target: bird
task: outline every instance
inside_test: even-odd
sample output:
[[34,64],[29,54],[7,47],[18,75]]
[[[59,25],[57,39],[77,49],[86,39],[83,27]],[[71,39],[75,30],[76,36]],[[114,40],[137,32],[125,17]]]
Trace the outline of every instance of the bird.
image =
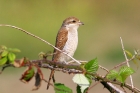
[[[57,34],[55,46],[56,47],[62,51],[66,53],[71,56],[73,56],[77,48],[78,42],[78,31],[77,31],[79,27],[80,26],[85,24],[78,19],[79,18],[73,17],[69,17],[65,19],[62,24],[60,29],[59,30]],[[59,51],[55,49],[54,50],[52,60],[54,62],[66,63],[71,60],[71,58]],[[48,82],[47,89],[49,89],[50,81],[53,77],[53,82],[55,82],[54,78],[54,74],[55,70],[51,70],[51,72]]]

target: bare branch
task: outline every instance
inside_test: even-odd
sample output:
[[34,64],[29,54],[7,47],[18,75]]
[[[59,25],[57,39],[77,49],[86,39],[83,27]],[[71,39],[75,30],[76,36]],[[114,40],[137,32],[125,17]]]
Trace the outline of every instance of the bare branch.
[[99,68],[100,68],[106,71],[107,72],[109,72],[109,70],[104,67],[100,65],[99,64]]
[[[130,67],[129,62],[127,61],[129,61],[126,54],[123,43],[122,38],[120,37],[122,48],[126,61],[128,67]],[[133,82],[132,75],[130,75],[130,79],[132,87],[133,89],[134,87]]]
[[[139,89],[135,87],[132,89],[138,90],[136,91],[140,92],[140,89]],[[126,85],[131,87],[132,86],[126,83]]]
[[93,85],[87,89],[86,93],[88,93],[88,91],[94,87],[101,82],[98,82],[100,81],[97,82]]

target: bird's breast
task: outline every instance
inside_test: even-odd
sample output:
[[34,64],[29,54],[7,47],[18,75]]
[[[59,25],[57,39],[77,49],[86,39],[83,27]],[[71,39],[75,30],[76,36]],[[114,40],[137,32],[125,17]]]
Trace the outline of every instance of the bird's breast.
[[74,53],[77,47],[78,43],[78,35],[77,31],[69,31],[68,34],[68,39],[65,46],[64,46],[63,50],[69,54],[69,55],[73,56]]
[[[68,34],[68,38],[64,47],[64,48],[61,50],[65,52],[71,56],[75,55],[74,54],[76,49],[77,49],[78,41],[78,33],[76,29],[76,31],[72,30],[74,31],[69,31]],[[69,61],[70,59],[68,56],[62,53],[60,55],[60,59],[61,63],[63,61]]]

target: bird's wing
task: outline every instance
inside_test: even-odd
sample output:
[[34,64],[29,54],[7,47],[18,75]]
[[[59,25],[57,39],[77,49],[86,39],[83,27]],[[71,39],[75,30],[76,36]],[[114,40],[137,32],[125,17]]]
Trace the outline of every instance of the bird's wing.
[[[66,28],[61,28],[58,33],[57,36],[56,40],[56,44],[55,47],[59,48],[61,51],[63,49],[65,45],[68,38],[68,30],[67,32]],[[54,49],[54,54],[52,59],[53,61],[57,61],[58,57],[59,59],[60,53],[58,50]]]

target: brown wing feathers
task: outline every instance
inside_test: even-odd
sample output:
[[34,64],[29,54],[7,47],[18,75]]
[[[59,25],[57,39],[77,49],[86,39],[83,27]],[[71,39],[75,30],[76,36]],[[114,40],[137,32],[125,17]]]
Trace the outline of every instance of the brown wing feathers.
[[[61,28],[63,29],[59,29],[61,30],[59,31],[56,39],[56,43],[55,47],[59,48],[61,51],[63,49],[68,38],[68,36],[67,38],[68,32],[65,28]],[[59,55],[60,57],[60,52],[55,49],[54,50],[54,54],[52,60],[54,61],[58,61]]]

